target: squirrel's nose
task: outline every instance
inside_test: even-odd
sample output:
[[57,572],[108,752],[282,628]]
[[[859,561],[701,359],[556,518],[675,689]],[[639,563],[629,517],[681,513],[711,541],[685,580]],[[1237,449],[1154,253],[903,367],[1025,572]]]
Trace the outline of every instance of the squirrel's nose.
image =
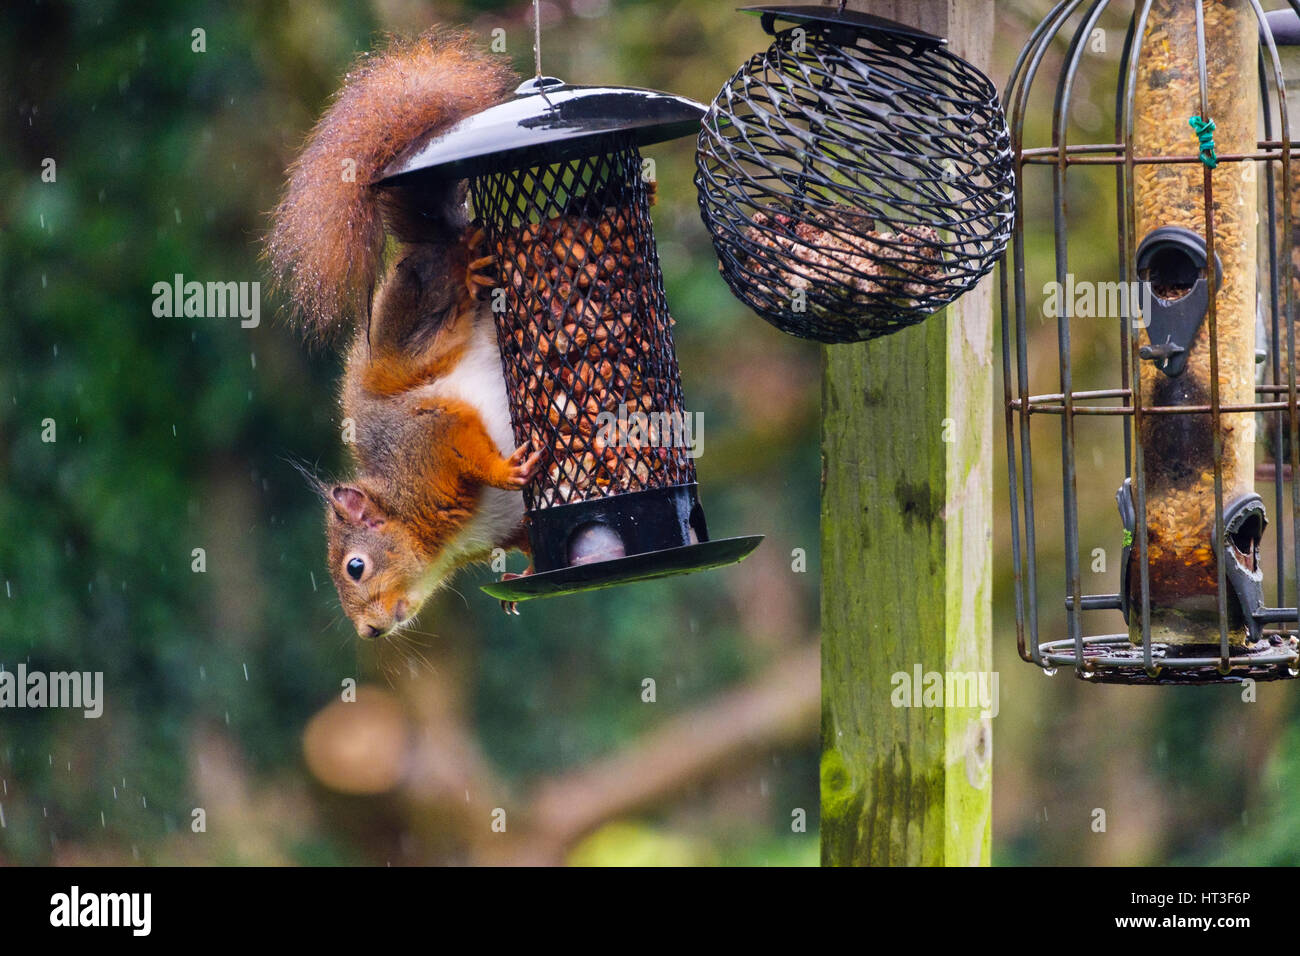
[[387,632],[383,629],[373,624],[366,624],[361,627],[359,631],[360,636],[364,639],[375,639],[383,636]]

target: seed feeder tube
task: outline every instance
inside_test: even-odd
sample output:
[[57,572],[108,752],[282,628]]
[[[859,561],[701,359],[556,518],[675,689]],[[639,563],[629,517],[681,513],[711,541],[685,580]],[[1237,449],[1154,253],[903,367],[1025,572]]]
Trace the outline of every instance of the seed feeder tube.
[[[1136,235],[1159,248],[1138,246],[1149,255],[1147,275],[1138,261],[1138,276],[1153,292],[1145,348],[1157,349],[1156,326],[1184,305],[1189,318],[1203,299],[1205,318],[1178,356],[1141,363],[1141,392],[1153,406],[1212,405],[1216,388],[1220,405],[1249,405],[1255,393],[1256,253],[1257,177],[1253,162],[1208,173],[1204,159],[1199,164],[1144,165],[1136,171],[1134,181]],[[1148,568],[1152,639],[1172,646],[1220,644],[1218,607],[1219,577],[1215,547],[1216,508],[1254,491],[1254,417],[1219,413],[1192,416],[1146,415],[1138,432],[1147,472]],[[1196,141],[1190,120],[1212,118],[1217,154],[1248,154],[1256,149],[1259,108],[1258,23],[1244,0],[1201,5],[1201,0],[1155,0],[1139,54],[1135,102],[1134,152],[1146,158],[1183,156]],[[1206,175],[1212,188],[1214,253],[1223,277],[1211,301],[1207,259]],[[1207,109],[1203,116],[1197,46],[1204,51]],[[1248,633],[1240,624],[1227,630],[1230,646],[1245,647]],[[1193,265],[1200,274],[1191,285]]]
[[722,275],[733,293],[763,318],[787,333],[828,343],[865,341],[917,323],[970,289],[997,262],[1011,232],[1013,170],[1005,119],[994,85],[983,73],[945,48],[947,40],[883,18],[827,6],[748,6],[774,38],[769,49],[752,57],[723,87],[705,115],[698,140],[696,183],[702,217],[712,236]]
[[499,281],[493,309],[516,442],[545,451],[541,472],[524,490],[534,573],[483,586],[484,591],[502,600],[520,601],[707,569],[741,561],[760,543],[761,536],[711,540],[699,498],[690,440],[694,430],[685,408],[650,213],[650,189],[643,175],[640,146],[695,132],[704,107],[684,98],[638,89],[573,86],[549,76],[522,83],[514,97],[456,124],[397,160],[385,173],[385,185],[427,176],[469,179],[470,201],[497,260]]
[[[1293,253],[1300,185],[1294,178],[1294,116],[1278,108],[1291,91],[1278,52],[1286,31],[1300,39],[1296,15],[1264,14],[1249,0],[1087,0],[1062,0],[1047,14],[1018,58],[1005,94],[1015,167],[1015,205],[1033,188],[1050,205],[1052,234],[1045,244],[1030,236],[1023,214],[999,266],[1005,415],[1018,647],[1022,658],[1053,674],[1063,667],[1091,683],[1204,684],[1300,677],[1300,620],[1294,598],[1300,584],[1298,440],[1285,449],[1280,436],[1300,434],[1300,396],[1294,360],[1300,267]],[[1106,200],[1093,173],[1112,167],[1116,226],[1114,287],[1124,289],[1113,332],[1101,339],[1095,319],[1073,321],[1068,307],[1055,315],[1055,362],[1034,354],[1046,339],[1033,335],[1045,296],[1074,285],[1072,210],[1068,201],[1086,188],[1090,206]],[[1089,56],[1089,41],[1117,10],[1129,20],[1118,62],[1113,128],[1095,142],[1081,141],[1077,91],[1110,86],[1109,61]],[[1081,390],[1075,383],[1074,355],[1104,349],[1107,338],[1116,379]],[[1079,511],[1113,479],[1119,485],[1112,551],[1092,515],[1083,524]],[[1060,469],[1045,482],[1035,464],[1035,439],[1044,427],[1060,436]],[[1026,121],[1035,91],[1050,90],[1051,138],[1031,142]],[[1063,539],[1064,593],[1053,592],[1038,557]],[[1272,454],[1257,475],[1275,484],[1268,507],[1256,488],[1256,415],[1268,428],[1260,448]],[[1043,617],[1064,607],[1065,636],[1041,634]],[[1042,270],[1030,247],[1050,251],[1051,271]],[[1053,508],[1042,504],[1059,475],[1060,497]],[[1089,592],[1103,572],[1117,590]],[[1047,389],[1035,384],[1049,365],[1056,373]]]

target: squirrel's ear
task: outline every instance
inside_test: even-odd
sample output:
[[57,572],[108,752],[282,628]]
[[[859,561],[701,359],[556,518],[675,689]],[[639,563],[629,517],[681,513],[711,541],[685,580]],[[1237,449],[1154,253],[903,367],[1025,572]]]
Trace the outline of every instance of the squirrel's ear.
[[346,485],[337,485],[331,491],[330,496],[335,510],[342,518],[355,524],[365,524],[375,527],[382,523],[382,519],[374,502],[358,487]]

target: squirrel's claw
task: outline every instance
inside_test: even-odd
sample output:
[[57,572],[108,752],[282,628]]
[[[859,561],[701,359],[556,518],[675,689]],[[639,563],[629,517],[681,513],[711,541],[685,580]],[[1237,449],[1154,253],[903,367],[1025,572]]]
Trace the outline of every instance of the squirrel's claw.
[[510,466],[510,483],[520,489],[524,488],[536,473],[543,455],[542,451],[535,451],[529,454],[530,445],[526,443],[514,451],[507,461]]
[[470,256],[466,269],[466,289],[471,298],[481,299],[485,289],[499,286],[499,281],[495,270],[496,258],[488,249],[486,230],[480,227],[472,227],[465,240]]
[[473,299],[483,299],[485,290],[497,287],[499,284],[494,271],[490,271],[496,262],[495,257],[490,256],[471,261],[467,267],[465,283],[468,295]]
[[[530,564],[521,575],[509,572],[503,573],[500,579],[502,582],[519,579],[533,574],[534,570],[532,565]],[[503,610],[508,615],[519,616],[518,604],[514,601],[503,600],[500,602]]]

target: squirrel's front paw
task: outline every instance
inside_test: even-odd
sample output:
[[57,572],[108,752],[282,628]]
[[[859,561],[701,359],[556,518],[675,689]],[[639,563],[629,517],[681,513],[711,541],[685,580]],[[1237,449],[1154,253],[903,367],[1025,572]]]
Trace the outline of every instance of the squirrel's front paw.
[[496,258],[489,249],[485,231],[481,228],[472,228],[466,239],[469,256],[466,271],[466,288],[471,298],[482,299],[487,296],[488,290],[499,285],[496,269]]
[[534,451],[529,455],[530,445],[525,444],[516,449],[506,461],[508,468],[507,482],[510,487],[523,489],[535,475],[540,464],[543,453],[539,451]]

